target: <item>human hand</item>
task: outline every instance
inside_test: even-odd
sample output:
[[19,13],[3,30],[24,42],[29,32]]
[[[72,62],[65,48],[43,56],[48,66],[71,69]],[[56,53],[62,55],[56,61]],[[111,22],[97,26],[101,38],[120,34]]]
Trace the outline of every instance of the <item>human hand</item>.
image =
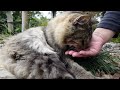
[[88,57],[97,55],[101,50],[103,45],[112,38],[115,34],[116,33],[111,30],[102,28],[98,28],[93,32],[91,41],[88,48],[84,50],[82,50],[78,52],[72,51],[74,50],[68,51],[66,51],[65,54],[68,55],[72,55],[74,57]]
[[72,51],[74,50],[68,51],[66,51],[65,54],[68,55],[72,55],[74,57],[85,57],[94,56],[98,54],[100,52],[103,45],[103,41],[104,42],[103,38],[96,34],[93,34],[92,37],[90,44],[88,48],[84,50],[79,51],[81,52]]

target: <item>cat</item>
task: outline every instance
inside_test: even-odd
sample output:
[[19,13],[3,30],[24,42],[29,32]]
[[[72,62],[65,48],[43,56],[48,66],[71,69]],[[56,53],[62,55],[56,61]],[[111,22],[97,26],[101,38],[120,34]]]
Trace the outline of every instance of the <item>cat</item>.
[[66,11],[52,19],[51,19],[46,27],[34,27],[27,30],[23,32],[13,36],[9,38],[6,41],[4,45],[0,50],[0,78],[9,79],[13,78],[16,79],[92,79],[97,78],[93,75],[88,71],[87,71],[81,66],[69,58],[67,58],[65,54],[64,54],[66,50],[72,50],[79,51],[88,47],[90,41],[92,36],[92,21],[90,16],[88,15],[77,12]]

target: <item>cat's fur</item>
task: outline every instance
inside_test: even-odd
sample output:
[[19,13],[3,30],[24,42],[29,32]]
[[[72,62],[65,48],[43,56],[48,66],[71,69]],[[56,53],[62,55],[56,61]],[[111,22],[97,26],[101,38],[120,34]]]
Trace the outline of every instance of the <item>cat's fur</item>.
[[4,45],[0,50],[0,78],[4,78],[9,79],[7,78],[24,79],[60,79],[58,78],[65,79],[94,79],[95,77],[89,72],[72,60],[66,57],[64,53],[65,51],[70,49],[79,50],[87,48],[92,35],[91,24],[92,23],[90,17],[86,15],[83,15],[77,12],[65,12],[52,19],[45,28],[39,27],[37,27],[31,28],[23,32],[13,36],[8,39]]

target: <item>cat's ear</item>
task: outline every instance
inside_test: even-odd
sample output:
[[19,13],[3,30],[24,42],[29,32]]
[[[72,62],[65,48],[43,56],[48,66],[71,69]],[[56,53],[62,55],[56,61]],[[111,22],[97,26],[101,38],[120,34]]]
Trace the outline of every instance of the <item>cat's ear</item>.
[[79,25],[83,25],[87,23],[91,20],[91,17],[87,15],[82,15],[84,16],[80,16],[76,18],[73,22],[74,25],[79,24]]

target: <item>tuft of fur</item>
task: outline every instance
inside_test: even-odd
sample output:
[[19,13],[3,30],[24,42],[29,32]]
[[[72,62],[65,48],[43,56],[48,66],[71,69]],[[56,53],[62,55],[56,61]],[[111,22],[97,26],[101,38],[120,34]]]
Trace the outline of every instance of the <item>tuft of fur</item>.
[[[88,43],[89,43],[91,37],[90,22],[90,18],[88,18],[88,16],[77,13],[67,12],[66,12],[51,20],[46,28],[38,27],[34,27],[27,30],[23,32],[11,37],[6,41],[4,46],[0,49],[0,78],[25,79],[92,79],[96,78],[96,77],[72,60],[67,58],[64,54],[64,49],[65,51],[66,46],[71,45],[76,49],[83,49],[82,47],[86,48]],[[74,41],[75,39],[79,40],[73,43],[69,42],[69,43],[66,41],[70,39]],[[78,48],[79,45],[81,45],[81,48]],[[77,37],[74,39],[75,36],[79,36]],[[2,73],[4,73],[4,77],[3,75]]]

